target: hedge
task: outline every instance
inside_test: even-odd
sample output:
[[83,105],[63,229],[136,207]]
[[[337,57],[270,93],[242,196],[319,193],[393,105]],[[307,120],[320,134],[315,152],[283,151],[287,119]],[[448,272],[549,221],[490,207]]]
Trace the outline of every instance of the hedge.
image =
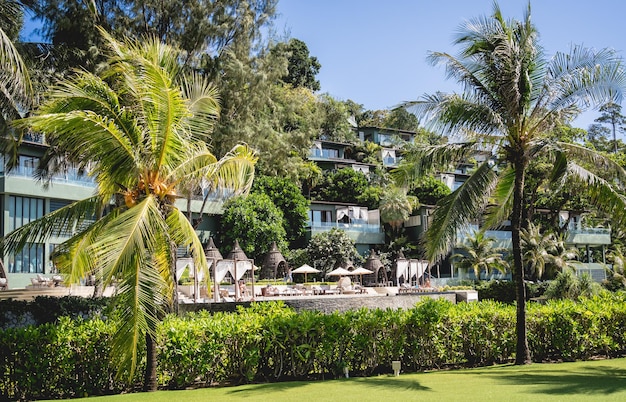
[[[343,376],[346,367],[354,377],[391,372],[391,360],[401,360],[405,372],[449,367],[480,366],[511,362],[515,356],[515,306],[491,301],[455,305],[445,301],[427,300],[408,310],[361,310],[342,313],[295,312],[280,302],[255,304],[249,309],[239,308],[236,313],[192,313],[183,317],[169,316],[161,323],[158,336],[158,380],[162,388],[175,389],[256,382],[337,378]],[[109,357],[109,340],[115,328],[114,320],[97,317],[89,320],[64,318],[55,324],[0,330],[0,366],[3,370],[0,382],[0,399],[56,399],[132,391],[141,380],[140,371],[134,384],[123,384],[115,379],[115,366]],[[556,301],[541,305],[532,303],[528,305],[528,338],[534,362],[585,359],[597,356],[610,357],[622,355],[626,349],[626,301],[624,295],[603,295],[580,301]]]

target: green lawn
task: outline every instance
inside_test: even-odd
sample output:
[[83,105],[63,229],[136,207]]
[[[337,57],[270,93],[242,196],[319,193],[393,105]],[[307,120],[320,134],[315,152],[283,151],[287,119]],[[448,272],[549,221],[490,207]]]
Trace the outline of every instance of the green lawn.
[[385,401],[391,397],[395,401],[565,401],[626,401],[626,358],[619,359],[553,364],[536,364],[521,367],[509,365],[484,368],[409,374],[401,374],[398,378],[391,375],[366,378],[354,378],[326,381],[258,384],[230,387],[181,391],[162,391],[148,394],[144,393],[107,397],[89,398],[89,401],[112,401],[129,402],[133,401],[168,402],[182,400],[186,402],[201,401],[269,401],[273,402],[288,401]]

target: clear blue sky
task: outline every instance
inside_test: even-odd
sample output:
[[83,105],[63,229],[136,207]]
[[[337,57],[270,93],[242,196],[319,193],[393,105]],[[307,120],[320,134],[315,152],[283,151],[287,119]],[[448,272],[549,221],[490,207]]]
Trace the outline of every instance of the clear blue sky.
[[[423,94],[439,91],[451,92],[460,90],[454,82],[446,80],[443,68],[431,66],[426,59],[429,51],[442,51],[458,54],[452,43],[454,35],[463,21],[483,15],[491,15],[493,1],[488,0],[279,0],[277,27],[306,43],[312,56],[317,57],[322,66],[318,76],[322,90],[341,100],[351,99],[369,109],[386,109],[403,101],[416,99]],[[531,3],[531,17],[540,34],[540,41],[549,56],[558,51],[568,51],[572,44],[598,49],[607,47],[615,49],[622,57],[626,56],[626,0],[536,0]],[[527,0],[500,0],[499,4],[505,18],[522,19]],[[573,125],[586,129],[598,115],[597,111],[590,111],[578,118]]]

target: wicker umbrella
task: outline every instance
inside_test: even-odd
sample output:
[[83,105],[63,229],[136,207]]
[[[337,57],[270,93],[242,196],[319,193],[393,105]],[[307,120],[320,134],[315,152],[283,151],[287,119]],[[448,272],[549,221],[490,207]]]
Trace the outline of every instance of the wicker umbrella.
[[276,244],[276,242],[272,242],[270,248],[270,249],[265,258],[262,265],[261,277],[264,278],[269,277],[268,272],[272,272],[272,279],[276,279],[277,275],[278,267],[287,264],[285,258],[283,257]]
[[379,283],[379,269],[383,268],[382,272],[385,285],[388,283],[386,268],[385,270],[384,266],[377,255],[375,250],[371,248],[370,253],[366,261],[364,268],[371,270],[374,274],[374,279],[377,285]]

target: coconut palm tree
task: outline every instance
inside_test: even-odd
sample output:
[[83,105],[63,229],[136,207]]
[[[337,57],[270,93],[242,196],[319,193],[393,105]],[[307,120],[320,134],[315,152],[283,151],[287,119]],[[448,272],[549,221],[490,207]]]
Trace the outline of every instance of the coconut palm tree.
[[[0,24],[0,104],[1,116],[4,121],[14,118],[19,118],[22,114],[30,101],[32,94],[32,87],[30,81],[29,74],[25,64],[15,46],[9,33]],[[20,2],[8,0],[0,0],[0,13],[5,21],[21,21],[22,17],[22,6]]]
[[72,283],[95,271],[104,287],[117,280],[119,325],[113,341],[114,357],[119,359],[119,372],[132,377],[140,360],[142,338],[146,340],[147,360],[145,383],[147,390],[156,389],[156,327],[163,316],[172,307],[175,282],[174,261],[177,245],[190,248],[196,268],[207,270],[202,245],[192,225],[175,203],[177,196],[202,179],[214,190],[223,190],[229,194],[247,193],[252,183],[256,158],[247,146],[239,145],[219,161],[205,145],[219,111],[216,91],[210,83],[198,76],[184,77],[178,67],[178,51],[153,39],[119,42],[102,31],[111,53],[110,61],[100,77],[80,70],[70,79],[53,88],[46,101],[33,116],[18,122],[38,132],[45,133],[53,151],[58,150],[90,174],[98,183],[98,192],[90,198],[78,201],[17,229],[2,240],[3,252],[16,252],[28,242],[44,242],[49,236],[71,231],[78,232],[59,247],[55,263]]
[[504,249],[500,247],[494,247],[495,239],[487,236],[483,230],[474,233],[473,235],[468,233],[459,248],[463,251],[452,256],[451,259],[457,263],[455,265],[458,269],[473,270],[476,280],[480,280],[480,273],[485,272],[488,276],[495,269],[505,274],[509,264],[504,260],[503,255]]
[[28,70],[21,56],[12,40],[11,30],[16,30],[21,25],[17,22],[22,21],[23,6],[21,2],[9,0],[0,0],[0,14],[4,23],[15,25],[11,28],[0,23],[0,133],[1,137],[0,146],[4,153],[14,158],[16,154],[16,149],[14,137],[9,130],[9,123],[13,120],[23,117],[30,108],[33,95],[33,91]]
[[569,120],[586,107],[620,100],[626,80],[620,58],[611,50],[592,51],[581,47],[573,47],[569,53],[558,53],[548,60],[538,42],[538,34],[531,22],[529,4],[522,21],[504,19],[499,6],[495,2],[492,15],[471,20],[462,25],[455,43],[462,47],[458,58],[446,53],[431,53],[432,62],[445,64],[448,77],[458,80],[464,90],[460,93],[427,95],[420,100],[403,104],[421,116],[429,128],[464,138],[456,143],[413,150],[405,156],[406,165],[397,172],[398,181],[405,182],[420,177],[426,169],[471,156],[475,149],[492,150],[495,160],[490,159],[479,165],[470,178],[459,188],[440,202],[426,236],[427,254],[432,261],[442,258],[454,243],[456,232],[482,211],[490,200],[497,206],[488,214],[487,227],[509,218],[511,223],[514,273],[517,304],[517,331],[516,364],[527,364],[532,362],[527,341],[524,275],[520,236],[525,175],[530,160],[542,153],[547,154],[554,167],[551,177],[556,181],[571,174],[588,185],[594,202],[617,219],[624,219],[624,199],[615,189],[614,185],[621,185],[626,174],[622,168],[603,156],[575,144],[557,142],[550,134],[556,123]]

